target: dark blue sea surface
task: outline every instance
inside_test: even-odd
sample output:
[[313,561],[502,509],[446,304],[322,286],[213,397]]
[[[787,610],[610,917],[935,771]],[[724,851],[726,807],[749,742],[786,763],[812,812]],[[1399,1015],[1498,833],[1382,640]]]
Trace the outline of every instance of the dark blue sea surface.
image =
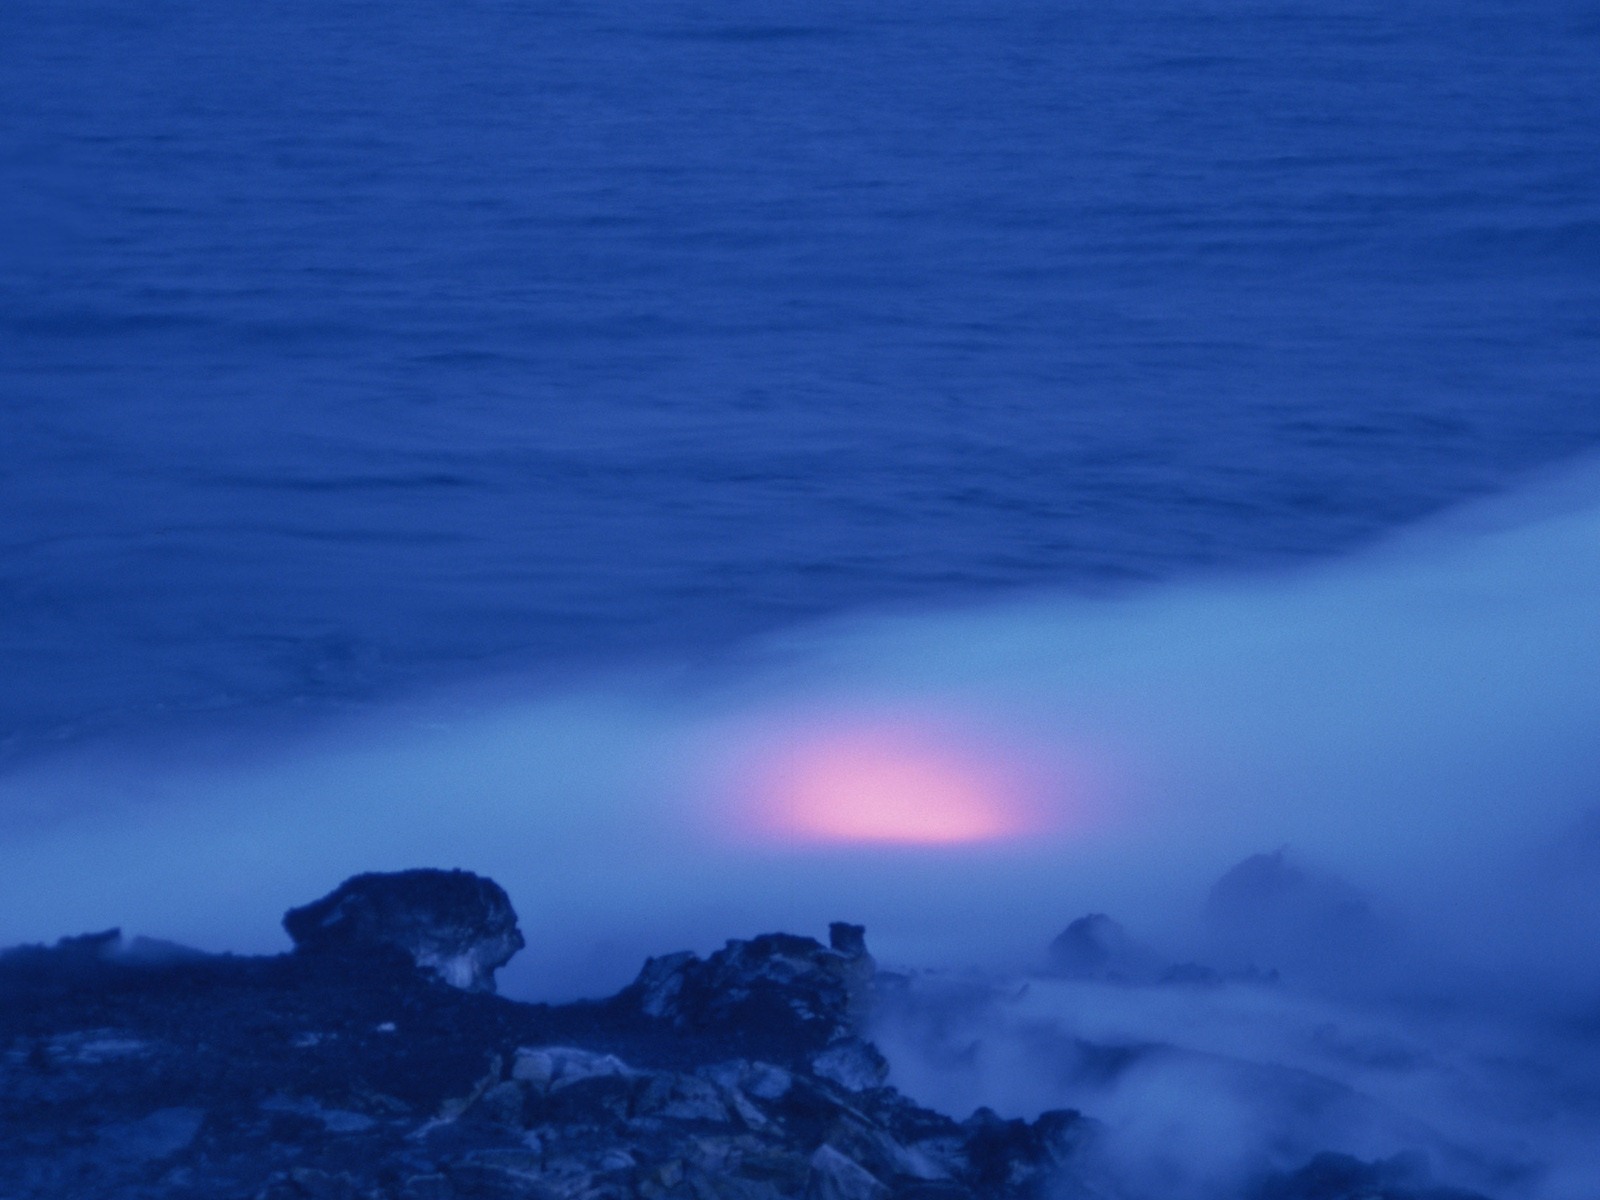
[[1600,441],[1600,9],[1559,0],[1376,3],[1233,0],[872,4],[5,0],[0,17],[0,731],[12,749],[151,720],[357,702],[476,673],[703,653],[800,620],[876,606],[935,606],[1026,586],[1098,589],[1325,556]]

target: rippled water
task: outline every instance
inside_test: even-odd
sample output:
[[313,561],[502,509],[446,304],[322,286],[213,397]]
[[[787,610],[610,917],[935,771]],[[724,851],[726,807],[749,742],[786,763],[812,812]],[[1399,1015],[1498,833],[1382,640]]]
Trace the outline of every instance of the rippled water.
[[1578,3],[1145,3],[631,4],[290,0],[253,4],[10,0],[0,8],[0,253],[0,731],[12,746],[198,712],[363,699],[441,679],[520,666],[683,655],[815,616],[885,604],[927,606],[1023,586],[1092,588],[1322,555],[1600,440],[1595,354],[1600,328],[1600,19]]

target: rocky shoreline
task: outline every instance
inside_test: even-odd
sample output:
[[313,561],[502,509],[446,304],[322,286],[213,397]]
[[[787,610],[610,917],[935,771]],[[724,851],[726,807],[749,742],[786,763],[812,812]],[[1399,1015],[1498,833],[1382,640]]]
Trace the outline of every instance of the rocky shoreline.
[[[8,1200],[66,1197],[114,1200],[780,1200],[1118,1200],[1095,1185],[1096,1122],[1074,1111],[1048,1111],[1029,1123],[981,1110],[961,1120],[919,1106],[888,1085],[888,1064],[862,1032],[879,981],[861,926],[834,924],[828,943],[784,933],[733,941],[704,960],[689,953],[648,960],[636,981],[611,999],[556,1006],[515,1002],[493,994],[493,972],[523,945],[509,902],[496,884],[465,872],[418,871],[358,877],[285,918],[297,949],[277,957],[212,956],[108,933],[0,953],[0,1196]],[[1258,1200],[1468,1200],[1464,1193],[1412,1186],[1401,1163],[1371,1164],[1325,1154],[1293,1174],[1260,1180]]]

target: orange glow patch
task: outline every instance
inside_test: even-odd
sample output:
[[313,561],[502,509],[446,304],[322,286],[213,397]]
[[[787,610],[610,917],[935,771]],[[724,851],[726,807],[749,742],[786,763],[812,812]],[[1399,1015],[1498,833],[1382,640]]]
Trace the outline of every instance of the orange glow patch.
[[877,727],[798,735],[756,756],[749,788],[742,788],[758,837],[828,844],[950,845],[1011,839],[1038,831],[1044,823],[1026,781],[1026,773],[999,751],[957,743],[924,730]]

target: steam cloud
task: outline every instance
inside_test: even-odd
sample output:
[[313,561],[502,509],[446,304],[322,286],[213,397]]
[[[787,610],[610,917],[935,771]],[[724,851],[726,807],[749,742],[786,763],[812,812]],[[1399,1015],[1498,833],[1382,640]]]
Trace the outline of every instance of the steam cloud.
[[[278,914],[356,871],[464,865],[500,880],[521,912],[531,946],[502,976],[510,993],[555,998],[613,990],[650,954],[770,928],[817,930],[830,918],[866,921],[878,959],[914,967],[981,967],[984,976],[917,975],[887,1008],[880,1034],[903,1087],[958,1110],[982,1102],[1012,1113],[1076,1104],[1108,1124],[1106,1184],[1131,1197],[1225,1195],[1247,1171],[1327,1147],[1373,1156],[1425,1145],[1441,1178],[1535,1200],[1592,1200],[1600,1180],[1600,1079],[1595,1052],[1600,980],[1600,472],[1588,467],[1525,495],[1467,511],[1341,563],[1276,579],[1208,581],[1104,602],[1044,595],[960,612],[858,619],[800,632],[713,668],[641,671],[516,701],[419,705],[239,762],[180,765],[154,751],[54,761],[0,780],[0,945],[115,925],[214,949],[279,950]],[[903,748],[919,739],[966,765],[947,780],[959,835],[895,840],[896,799],[864,840],[805,838],[806,824],[756,810],[813,795],[781,784],[810,745],[884,728],[901,732],[887,760],[853,748],[881,777],[926,782],[929,765]],[[1141,949],[1125,972],[1000,985],[1046,967],[1045,947],[1075,916],[1111,912]],[[1232,882],[1211,891],[1226,868],[1259,854]]]

